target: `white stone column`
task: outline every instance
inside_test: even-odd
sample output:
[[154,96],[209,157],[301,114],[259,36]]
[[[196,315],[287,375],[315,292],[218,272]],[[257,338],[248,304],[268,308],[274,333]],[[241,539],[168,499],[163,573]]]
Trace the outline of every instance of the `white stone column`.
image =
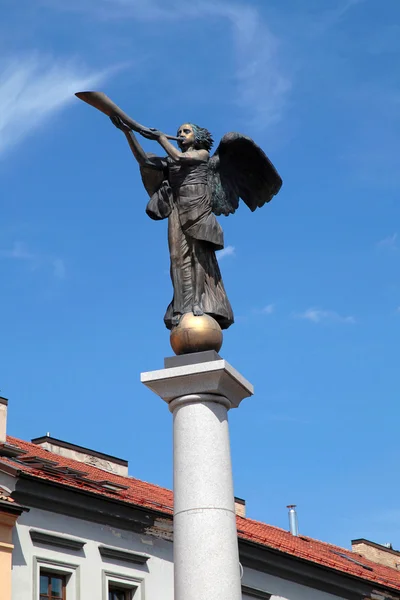
[[[142,374],[142,382],[167,402],[173,415],[174,455],[174,566],[175,600],[241,600],[241,588],[228,423],[228,410],[239,406],[241,400],[254,392],[252,386],[225,361],[215,354],[215,360],[182,365]],[[168,359],[178,365],[182,358]],[[191,360],[185,355],[184,362]],[[194,358],[200,358],[202,353]]]

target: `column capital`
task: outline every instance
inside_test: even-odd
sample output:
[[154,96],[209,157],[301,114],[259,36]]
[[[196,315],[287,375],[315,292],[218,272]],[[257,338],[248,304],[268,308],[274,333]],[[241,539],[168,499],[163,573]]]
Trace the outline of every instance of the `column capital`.
[[215,394],[203,394],[189,394],[182,396],[176,398],[170,401],[168,405],[170,412],[172,412],[177,408],[186,404],[201,403],[208,403],[210,402],[220,404],[229,410],[232,406],[228,398],[224,396],[219,395]]
[[141,382],[169,404],[173,400],[180,397],[191,395],[211,394],[224,397],[228,399],[232,408],[237,408],[243,399],[254,394],[254,388],[246,379],[225,360],[219,357],[214,360],[181,365],[154,371],[141,373]]

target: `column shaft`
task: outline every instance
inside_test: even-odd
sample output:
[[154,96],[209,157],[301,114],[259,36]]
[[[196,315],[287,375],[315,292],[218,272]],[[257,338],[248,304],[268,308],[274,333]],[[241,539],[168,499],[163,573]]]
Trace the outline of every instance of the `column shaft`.
[[230,403],[225,397],[211,394],[193,394],[178,398],[170,403],[170,409],[173,414],[174,444],[174,555],[175,577],[175,600],[241,600],[241,591],[237,536],[227,411]]

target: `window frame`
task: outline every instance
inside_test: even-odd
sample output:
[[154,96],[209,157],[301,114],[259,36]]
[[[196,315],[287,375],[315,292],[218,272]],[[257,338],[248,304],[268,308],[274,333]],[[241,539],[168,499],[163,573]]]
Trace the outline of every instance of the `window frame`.
[[109,600],[109,590],[111,586],[122,591],[130,592],[131,595],[129,600],[145,600],[145,587],[144,578],[131,575],[122,574],[115,571],[103,570],[102,573],[103,591],[102,600]]
[[62,594],[59,598],[59,600],[66,600],[67,578],[67,574],[61,574],[51,569],[41,568],[39,570],[39,596],[40,600],[42,600],[43,595],[40,590],[40,580],[42,576],[46,576],[48,579],[46,600],[54,600],[54,596],[51,593],[51,589],[49,590],[51,583],[51,579],[57,578],[62,580]]
[[65,585],[64,600],[80,600],[80,566],[76,564],[67,563],[63,561],[53,560],[44,557],[34,556],[33,559],[33,600],[40,600],[40,577],[41,573],[50,574],[57,576],[65,577]]

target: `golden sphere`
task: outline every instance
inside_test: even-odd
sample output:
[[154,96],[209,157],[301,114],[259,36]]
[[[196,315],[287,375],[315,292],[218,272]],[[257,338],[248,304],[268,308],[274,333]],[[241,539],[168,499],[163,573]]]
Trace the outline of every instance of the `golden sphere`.
[[195,316],[191,313],[185,313],[182,317],[178,325],[172,329],[170,336],[170,343],[174,352],[178,355],[211,350],[219,351],[222,345],[223,337],[221,329],[217,321],[210,316],[205,314],[201,316]]

